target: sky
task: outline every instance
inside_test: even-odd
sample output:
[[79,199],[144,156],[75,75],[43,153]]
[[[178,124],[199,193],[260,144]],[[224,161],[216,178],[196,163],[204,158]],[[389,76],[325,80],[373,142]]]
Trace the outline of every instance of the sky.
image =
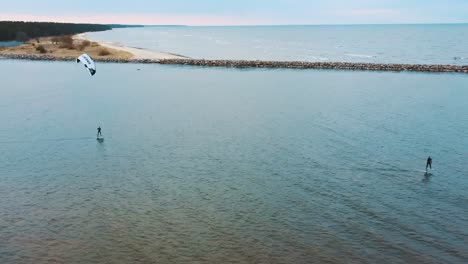
[[164,0],[24,0],[18,1],[0,0],[0,21],[10,20],[19,21],[40,21],[90,23],[102,23],[172,25],[270,25],[343,24],[375,24],[468,23],[468,0]]

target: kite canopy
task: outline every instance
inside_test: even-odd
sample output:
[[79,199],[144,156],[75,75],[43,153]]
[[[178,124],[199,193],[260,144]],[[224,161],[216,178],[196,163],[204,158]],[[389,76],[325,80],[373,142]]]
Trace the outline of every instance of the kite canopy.
[[89,72],[92,77],[96,72],[96,67],[94,62],[92,58],[87,54],[81,54],[76,60],[77,64],[81,62]]

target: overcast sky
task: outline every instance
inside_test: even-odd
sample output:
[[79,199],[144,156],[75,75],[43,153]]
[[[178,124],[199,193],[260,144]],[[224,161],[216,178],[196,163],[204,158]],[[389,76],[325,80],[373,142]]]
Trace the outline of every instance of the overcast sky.
[[56,0],[22,0],[18,1],[0,0],[0,20],[54,21],[59,22],[119,23],[128,24],[173,24],[196,25],[219,25],[300,24],[359,24],[426,23],[468,23],[468,0],[166,0]]

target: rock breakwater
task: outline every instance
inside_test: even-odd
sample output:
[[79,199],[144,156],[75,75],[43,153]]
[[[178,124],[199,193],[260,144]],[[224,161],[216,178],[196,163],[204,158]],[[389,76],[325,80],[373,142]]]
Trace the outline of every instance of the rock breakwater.
[[[344,70],[369,71],[391,71],[398,72],[402,71],[421,72],[439,72],[468,73],[468,65],[461,66],[453,65],[437,65],[415,64],[395,64],[373,63],[334,62],[316,62],[294,61],[278,61],[224,60],[185,59],[167,59],[163,60],[143,59],[127,59],[105,58],[95,59],[99,62],[116,63],[130,63],[153,64],[176,65],[184,65],[206,67],[246,68],[259,68],[282,69],[321,69]],[[24,60],[59,61],[74,61],[75,57],[61,57],[50,55],[22,54],[0,54],[0,58]]]

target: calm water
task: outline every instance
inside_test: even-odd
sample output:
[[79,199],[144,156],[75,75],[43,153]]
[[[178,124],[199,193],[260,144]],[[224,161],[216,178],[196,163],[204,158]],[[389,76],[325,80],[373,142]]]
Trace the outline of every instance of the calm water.
[[363,62],[441,64],[468,65],[468,23],[457,25],[372,25],[350,26],[276,26],[244,27],[158,27],[119,29],[103,32],[89,33],[90,39],[118,42],[126,45],[160,51],[180,54],[194,58],[221,59],[299,60],[304,61],[338,61]]
[[19,46],[19,45],[23,44],[23,42],[15,41],[0,41],[0,47],[10,47]]
[[[61,62],[51,63],[0,60],[1,83],[0,94],[0,263],[318,263],[468,263],[468,103],[468,76],[460,74],[389,73],[303,70],[234,70],[150,65],[98,64],[98,74],[91,78],[79,64]],[[433,176],[425,177],[423,171],[428,154],[434,159]],[[97,125],[103,126],[104,143],[96,142],[95,135]]]

